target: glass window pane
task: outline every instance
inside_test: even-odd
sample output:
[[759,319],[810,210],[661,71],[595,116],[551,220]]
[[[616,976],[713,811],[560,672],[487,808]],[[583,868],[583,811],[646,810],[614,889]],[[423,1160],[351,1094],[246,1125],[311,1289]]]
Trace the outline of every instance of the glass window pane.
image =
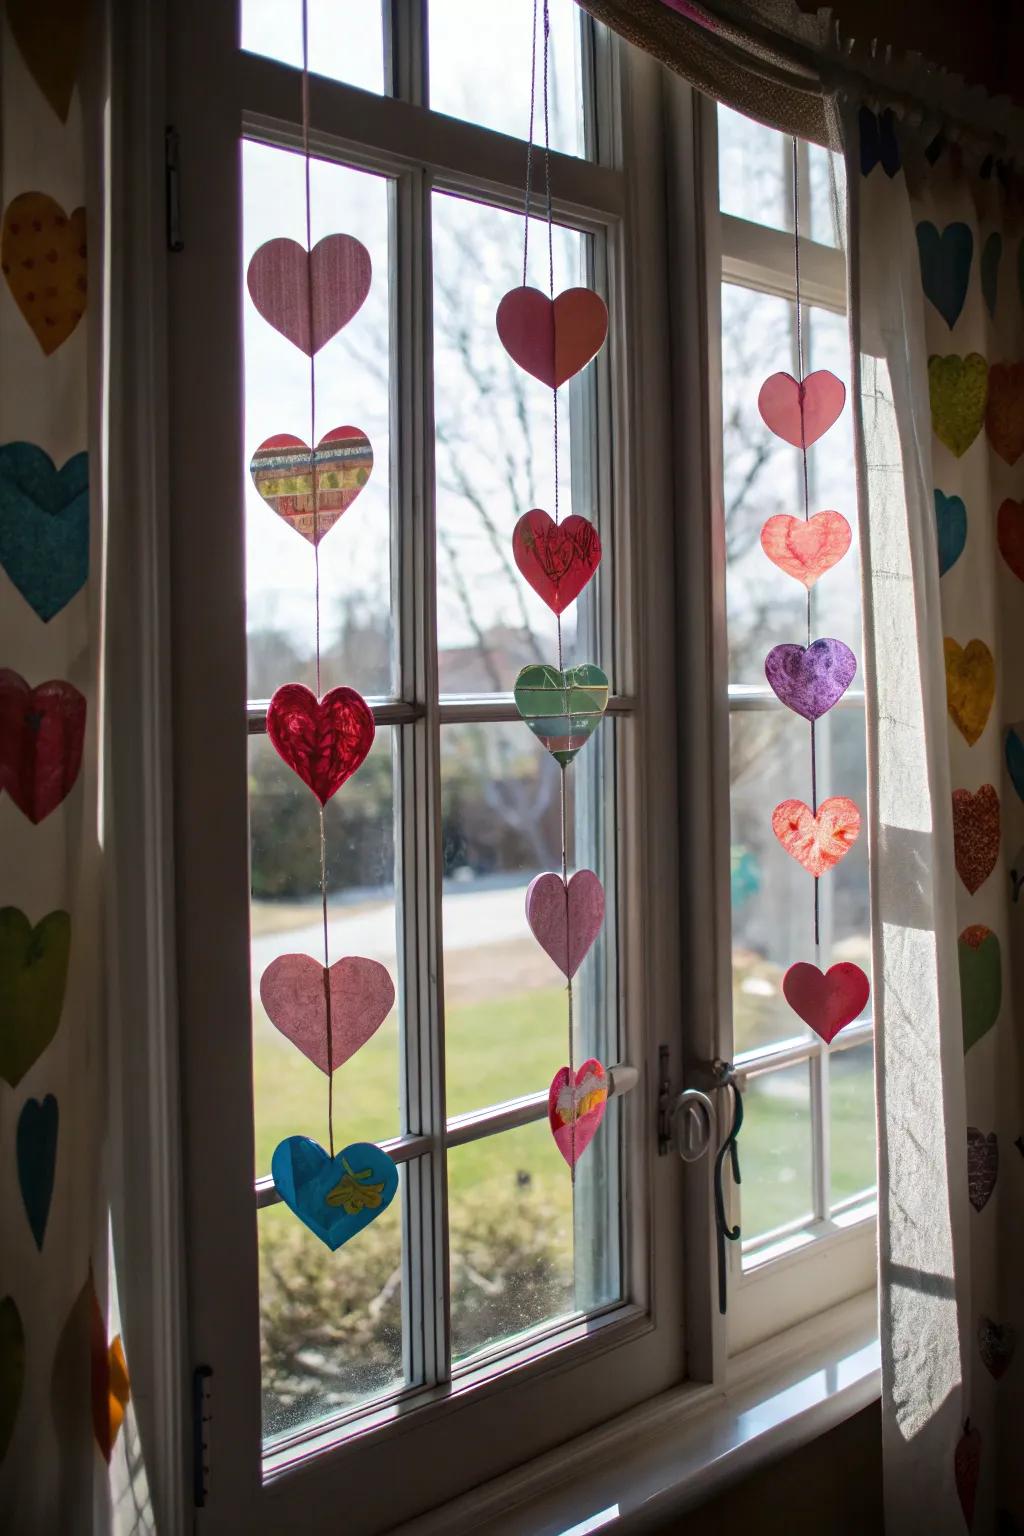
[[[521,282],[522,218],[507,211],[437,193],[433,201],[435,335],[434,339],[437,501],[437,547],[439,676],[442,694],[510,692],[521,666],[533,661],[556,661],[556,617],[520,574],[513,559],[512,534],[519,516],[536,506],[555,516],[552,392],[513,363],[498,339],[494,316],[500,297]],[[593,369],[586,370],[559,393],[559,513],[596,517],[595,507],[575,501],[572,468],[571,392],[593,389]],[[580,597],[562,616],[563,654],[567,664],[596,659],[576,652],[576,633],[587,634],[604,570],[601,566]],[[585,253],[584,237],[574,230],[555,228],[555,291],[580,282]],[[546,226],[531,219],[529,280],[548,291]]]
[[[308,0],[308,62],[312,72],[380,94],[385,87],[382,6],[379,0]],[[302,0],[241,0],[241,45],[244,50],[302,68]]]
[[813,1214],[809,1065],[805,1062],[758,1076],[750,1081],[744,1092],[744,1121],[739,1143],[742,1180],[740,1188],[742,1236],[748,1241]]
[[[793,138],[719,104],[718,111],[719,187],[721,212],[788,233],[793,230]],[[801,233],[820,243],[837,247],[842,243],[843,214],[845,199],[845,169],[842,158],[815,144],[798,141],[798,172],[801,184]]]
[[834,1206],[876,1185],[876,1116],[875,1109],[873,1043],[869,1041],[850,1049],[831,1053],[829,1065],[829,1088],[831,1112],[831,1202]]
[[[251,930],[256,1167],[259,1174],[269,1173],[272,1151],[284,1137],[300,1133],[327,1145],[327,1078],[267,1018],[259,996],[260,980],[269,963],[283,953],[308,954],[321,963],[323,953],[318,805],[311,793],[279,756],[265,736],[253,736],[249,744],[249,789],[252,893]],[[331,964],[351,954],[376,960],[387,968],[398,993],[400,982],[396,953],[393,730],[381,727],[361,769],[325,807]],[[334,1121],[336,1142],[375,1141],[399,1134],[399,994],[396,1008],[357,1053],[334,1073]]]
[[[502,4],[481,5],[479,0],[429,0],[430,105],[436,111],[525,140],[529,126],[533,0],[507,0]],[[549,58],[550,148],[574,155],[584,154],[583,105],[579,12],[573,0],[551,0]],[[538,7],[536,100],[534,142],[543,143],[542,82],[542,24]]]
[[374,272],[368,296],[355,317],[315,355],[316,420],[312,423],[310,359],[259,314],[244,287],[250,257],[266,241],[283,235],[306,247],[304,162],[302,156],[247,141],[243,144],[244,242],[242,278],[245,354],[245,486],[249,697],[266,699],[282,682],[297,681],[315,687],[314,546],[273,510],[257,491],[248,470],[254,451],[269,438],[286,433],[309,445],[311,433],[319,439],[340,426],[355,427],[369,438],[374,457],[369,480],[320,543],[322,691],[344,683],[369,696],[393,693],[393,643],[389,471],[389,184],[386,179],[314,159],[311,168],[312,242],[337,232],[356,236],[368,249]]
[[403,1384],[401,1272],[403,1169],[399,1169],[399,1190],[384,1214],[333,1254],[282,1203],[263,1209],[258,1216],[260,1276],[263,1432],[265,1440],[353,1407]]

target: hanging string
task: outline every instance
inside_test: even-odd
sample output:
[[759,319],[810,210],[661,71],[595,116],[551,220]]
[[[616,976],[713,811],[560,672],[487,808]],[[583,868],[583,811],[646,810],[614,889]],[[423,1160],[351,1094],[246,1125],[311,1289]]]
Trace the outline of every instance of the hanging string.
[[[804,377],[804,362],[800,260],[800,215],[798,138],[792,138],[792,165],[796,339],[798,378],[802,389]],[[801,436],[804,523],[810,520],[810,508],[808,455],[803,428],[803,411],[801,398]],[[812,719],[810,727],[811,807],[813,813],[817,815],[816,723]],[[814,876],[814,939],[816,954],[820,947],[820,919],[819,878]],[[807,646],[812,644],[812,596],[809,588],[806,595],[806,616]]]
[[[315,678],[317,699],[321,698],[320,565],[319,555],[320,523],[318,472],[315,429],[316,417],[316,383],[312,253],[310,124],[308,26],[308,0],[302,0],[302,131],[305,185],[305,214],[307,261],[307,291],[310,358],[310,419],[309,436],[313,517],[315,586]],[[323,949],[323,982],[325,1003],[328,1092],[328,1135],[330,1156],[334,1158],[333,1097],[333,1030],[329,951],[325,813],[322,804],[319,809],[320,877]]]
[[535,113],[537,23],[537,0],[533,0],[533,13],[531,58],[530,106],[526,166],[524,224],[523,269],[522,286],[527,286],[527,269],[530,211],[532,188],[533,145]]

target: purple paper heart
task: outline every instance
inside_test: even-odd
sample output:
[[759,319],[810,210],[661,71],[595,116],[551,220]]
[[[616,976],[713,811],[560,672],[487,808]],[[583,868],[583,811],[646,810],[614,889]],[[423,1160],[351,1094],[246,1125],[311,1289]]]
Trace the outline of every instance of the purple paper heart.
[[765,673],[774,692],[783,703],[809,721],[814,721],[835,705],[849,686],[856,672],[856,657],[845,644],[833,638],[821,638],[806,648],[796,644],[782,644],[773,648],[765,660]]

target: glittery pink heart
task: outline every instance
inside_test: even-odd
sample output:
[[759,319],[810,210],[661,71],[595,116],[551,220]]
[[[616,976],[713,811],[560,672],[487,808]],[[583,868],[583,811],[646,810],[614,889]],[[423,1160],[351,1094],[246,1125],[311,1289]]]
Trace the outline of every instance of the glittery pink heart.
[[605,899],[602,883],[591,870],[578,870],[565,886],[560,874],[549,872],[536,876],[529,885],[526,895],[526,914],[528,923],[539,944],[568,978],[573,976],[598,935],[604,917]]
[[368,958],[346,956],[327,970],[317,960],[305,954],[288,954],[275,959],[263,973],[260,984],[260,998],[272,1024],[321,1070],[328,1073],[326,975],[330,983],[331,1041],[330,1071],[350,1059],[381,1025],[394,1006],[395,988],[386,967]]
[[577,1070],[574,1083],[569,1067],[565,1066],[556,1073],[549,1088],[548,1111],[550,1128],[557,1146],[569,1166],[573,1168],[592,1140],[604,1116],[607,1100],[608,1082],[604,1067],[595,1059],[589,1059]]
[[769,377],[762,386],[758,398],[758,407],[763,420],[773,433],[797,447],[809,447],[827,432],[839,417],[845,404],[846,392],[844,383],[828,370],[820,370],[809,375],[801,382],[782,371]]

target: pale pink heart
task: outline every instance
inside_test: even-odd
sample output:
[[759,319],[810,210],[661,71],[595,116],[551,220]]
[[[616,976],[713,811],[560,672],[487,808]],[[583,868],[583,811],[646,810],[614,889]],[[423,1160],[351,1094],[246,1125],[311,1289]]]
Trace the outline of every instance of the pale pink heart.
[[789,514],[778,514],[768,518],[761,530],[761,543],[766,555],[781,570],[800,582],[809,590],[819,578],[838,563],[848,550],[851,542],[850,524],[838,511],[827,510],[816,513],[806,521]]
[[[328,1071],[325,969],[316,959],[304,954],[287,954],[273,961],[261,975],[260,994],[266,1013],[275,1027],[321,1070]],[[382,1024],[394,1005],[396,990],[385,966],[364,957],[344,957],[329,968],[332,1038],[331,1069],[335,1069],[351,1058]]]
[[310,252],[295,241],[281,236],[265,242],[251,257],[247,274],[248,290],[259,313],[275,328],[310,358],[352,319],[365,300],[371,284],[372,271],[370,255],[361,242],[346,234],[334,234],[321,239]]
[[809,375],[801,382],[782,371],[769,377],[762,386],[758,398],[758,406],[762,418],[771,431],[796,447],[809,447],[827,432],[841,414],[845,404],[846,392],[844,383],[828,370],[820,370]]
[[526,917],[534,937],[562,972],[571,979],[599,934],[604,915],[605,899],[602,883],[591,870],[580,870],[573,875],[566,886],[559,874],[551,872],[538,875],[531,882],[526,893]]
[[592,1140],[604,1116],[607,1102],[608,1080],[604,1068],[596,1059],[588,1059],[576,1072],[574,1084],[569,1067],[565,1066],[556,1073],[549,1088],[548,1109],[549,1123],[556,1145],[569,1166],[573,1168]]

